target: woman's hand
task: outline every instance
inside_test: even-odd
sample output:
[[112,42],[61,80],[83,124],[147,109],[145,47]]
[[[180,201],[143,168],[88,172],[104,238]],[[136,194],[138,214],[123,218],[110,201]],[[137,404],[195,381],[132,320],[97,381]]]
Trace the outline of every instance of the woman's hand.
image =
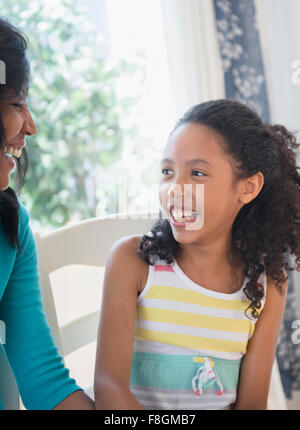
[[93,400],[88,396],[87,396],[85,392],[80,390],[77,390],[72,393],[68,396],[61,402],[55,407],[54,406],[53,410],[95,410],[95,406]]

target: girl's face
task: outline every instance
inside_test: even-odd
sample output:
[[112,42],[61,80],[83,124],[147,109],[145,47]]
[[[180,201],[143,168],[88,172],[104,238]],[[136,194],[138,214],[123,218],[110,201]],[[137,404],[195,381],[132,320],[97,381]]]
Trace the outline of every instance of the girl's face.
[[4,191],[9,187],[10,175],[15,166],[15,161],[5,155],[8,152],[13,152],[15,156],[19,158],[21,155],[22,149],[26,146],[25,137],[27,135],[34,135],[37,130],[34,122],[28,108],[25,98],[20,97],[13,99],[6,99],[0,103],[0,113],[6,137],[6,141],[0,149],[0,191]]
[[[169,220],[175,240],[181,243],[194,243],[205,242],[207,237],[210,241],[231,229],[234,220],[242,205],[239,199],[239,184],[233,189],[233,176],[232,167],[228,157],[223,152],[218,142],[216,134],[209,128],[199,124],[189,123],[180,126],[173,132],[166,146],[161,164],[161,177],[159,191],[159,199],[164,217]],[[189,219],[179,219],[186,215]]]

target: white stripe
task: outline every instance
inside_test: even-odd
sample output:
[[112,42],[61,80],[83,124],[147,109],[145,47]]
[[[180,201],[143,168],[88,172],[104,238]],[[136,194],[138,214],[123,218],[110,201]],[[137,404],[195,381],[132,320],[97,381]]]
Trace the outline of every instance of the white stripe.
[[167,333],[180,334],[193,336],[200,337],[205,337],[213,339],[247,342],[248,341],[249,333],[243,333],[224,331],[212,329],[201,328],[176,324],[171,324],[159,322],[136,319],[136,327],[145,329]]
[[142,406],[146,406],[152,409],[166,409],[170,410],[175,409],[186,409],[184,410],[191,409],[221,409],[226,407],[229,405],[227,401],[221,401],[203,402],[199,401],[191,402],[181,402],[177,404],[171,403],[167,401],[159,401],[159,403],[154,400],[140,400],[138,399]]
[[218,308],[196,305],[169,300],[155,299],[144,299],[142,305],[144,307],[149,307],[161,309],[165,309],[184,312],[201,315],[217,317],[245,320],[245,316],[244,311],[240,310],[235,310]]
[[130,391],[137,397],[141,398],[146,401],[155,400],[159,402],[164,401],[175,404],[179,401],[190,402],[197,402],[201,401],[204,403],[221,402],[225,402],[229,403],[235,401],[236,395],[229,393],[228,394],[224,393],[220,396],[216,394],[209,394],[205,393],[201,396],[197,396],[193,393],[189,394],[178,394],[174,395],[174,393],[168,393],[146,392],[139,392],[138,390],[134,390],[130,387]]
[[172,287],[179,288],[190,291],[195,291],[195,287],[189,285],[182,282],[182,281],[175,272],[163,271],[155,271],[154,274],[154,279],[152,283],[152,285],[168,286]]
[[[175,272],[165,271],[154,271],[154,278],[151,283],[154,285],[164,285],[171,286],[192,291],[196,291],[200,293],[206,293],[207,296],[211,297],[222,298],[219,296],[215,296],[214,291],[206,288],[199,285],[202,289],[197,288],[197,284],[192,281],[184,272],[184,275],[188,278],[183,280],[186,281],[191,281],[189,282],[184,282],[174,268],[172,263],[170,265]],[[224,294],[224,299],[247,299],[245,294],[241,288],[240,294],[231,296],[230,294]],[[257,281],[262,283],[264,287],[264,294],[266,298],[266,290],[267,286],[266,271],[262,272]],[[161,259],[156,261],[155,265],[164,265],[167,263]],[[262,307],[264,304],[264,300],[262,300]]]
[[210,356],[218,358],[233,360],[239,359],[244,355],[237,352],[224,352],[212,351],[207,349],[203,349],[199,350],[185,348],[173,345],[156,342],[140,340],[141,339],[135,339],[134,348],[134,352],[143,352],[163,354],[185,355],[189,355],[193,356],[198,354]]
[[[163,393],[163,394],[170,393],[191,394],[192,388],[192,384],[190,389],[176,389],[172,388],[156,387],[147,387],[139,385],[134,384],[130,384],[130,388],[134,390],[137,390],[146,393],[144,392]],[[235,390],[225,390],[224,395],[232,395],[237,392]],[[215,396],[215,394],[213,393],[207,392],[208,397],[209,396]]]
[[[199,398],[193,393],[182,393],[166,392],[166,393],[155,391],[150,391],[146,389],[140,389],[142,388],[137,389],[130,386],[130,390],[137,395],[142,395],[150,397],[170,399],[181,399],[194,401],[194,400]],[[215,399],[220,400],[224,399],[229,400],[235,400],[236,397],[234,393],[226,393],[224,392],[221,397],[211,393],[205,393],[204,397],[200,398],[200,400],[213,400]]]

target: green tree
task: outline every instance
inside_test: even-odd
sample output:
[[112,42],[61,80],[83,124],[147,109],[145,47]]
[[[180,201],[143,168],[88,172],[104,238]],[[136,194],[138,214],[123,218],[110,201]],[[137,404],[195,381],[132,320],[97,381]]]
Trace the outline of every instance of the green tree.
[[75,213],[81,219],[96,216],[97,196],[97,181],[102,177],[104,183],[108,168],[120,155],[122,149],[123,135],[120,125],[120,116],[126,114],[126,109],[134,103],[134,99],[117,100],[115,92],[115,81],[123,73],[133,73],[135,66],[124,61],[117,65],[111,66],[97,55],[100,45],[95,32],[88,23],[83,9],[77,0],[54,0],[50,2],[19,0],[1,0],[1,16],[5,18],[24,31],[29,41],[29,54],[32,80],[29,96],[29,104],[38,129],[37,135],[28,139],[28,151],[30,164],[25,185],[21,195],[31,213],[32,219],[38,220],[39,225],[57,227],[67,224]]

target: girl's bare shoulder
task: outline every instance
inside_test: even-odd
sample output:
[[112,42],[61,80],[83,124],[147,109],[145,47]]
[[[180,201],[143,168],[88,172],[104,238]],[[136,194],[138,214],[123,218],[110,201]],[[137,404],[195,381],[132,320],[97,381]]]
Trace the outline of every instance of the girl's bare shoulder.
[[114,244],[111,250],[111,255],[115,255],[117,253],[119,257],[118,260],[118,264],[120,271],[126,273],[126,269],[130,268],[131,273],[135,274],[135,278],[137,282],[137,286],[138,292],[142,291],[146,283],[149,269],[149,265],[137,254],[137,250],[139,249],[139,245],[143,235],[130,235],[132,236],[127,236],[120,239]]

